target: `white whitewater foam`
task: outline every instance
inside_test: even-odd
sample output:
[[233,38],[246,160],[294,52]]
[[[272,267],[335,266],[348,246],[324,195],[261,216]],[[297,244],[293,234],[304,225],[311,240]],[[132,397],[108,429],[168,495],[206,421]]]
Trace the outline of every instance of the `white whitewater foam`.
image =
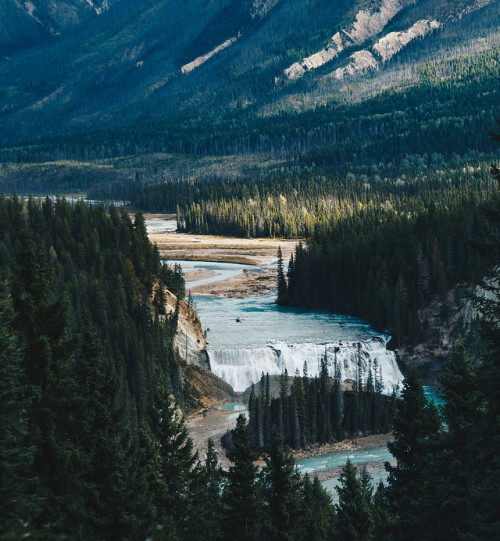
[[329,375],[333,378],[335,357],[340,367],[342,381],[355,380],[357,372],[358,344],[360,344],[360,355],[363,382],[366,382],[369,369],[373,367],[375,359],[381,369],[385,393],[390,394],[395,386],[401,386],[403,378],[396,361],[395,353],[386,349],[387,339],[376,337],[372,339],[358,342],[343,342],[323,344],[273,342],[264,347],[244,348],[212,348],[208,351],[212,371],[231,385],[236,392],[242,392],[252,384],[259,382],[262,374],[279,375],[286,369],[291,377],[298,370],[301,375],[306,361],[309,377],[318,377],[320,370],[320,362],[326,351]]

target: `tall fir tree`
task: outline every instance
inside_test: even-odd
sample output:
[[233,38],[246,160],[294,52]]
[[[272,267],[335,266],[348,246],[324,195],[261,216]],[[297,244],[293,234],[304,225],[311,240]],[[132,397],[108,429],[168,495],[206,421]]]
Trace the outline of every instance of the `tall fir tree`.
[[285,275],[284,268],[283,257],[281,247],[279,247],[277,257],[278,257],[277,278],[277,303],[280,305],[286,305],[288,302],[288,288]]
[[229,469],[227,476],[227,485],[224,495],[225,509],[224,526],[224,539],[238,541],[250,541],[258,538],[262,525],[263,502],[261,485],[257,477],[258,468],[255,464],[258,456],[252,445],[248,427],[244,416],[240,415],[237,420],[237,424],[232,434],[233,449],[226,454],[233,464]]
[[435,492],[431,474],[435,456],[435,449],[441,434],[441,420],[435,406],[427,402],[416,368],[411,366],[404,381],[402,396],[394,422],[394,441],[388,443],[389,450],[396,460],[396,465],[386,464],[386,468],[389,473],[388,482],[389,497],[393,507],[394,519],[394,533],[402,539],[424,538],[426,526],[426,516],[433,513],[432,503]]
[[372,538],[373,528],[373,522],[371,498],[371,488],[368,476],[366,470],[364,471],[362,481],[358,476],[356,468],[349,459],[348,459],[339,476],[339,485],[336,489],[339,496],[339,501],[336,507],[337,512],[336,517],[336,528],[338,536],[342,539],[349,539],[355,541],[367,541]]
[[295,466],[295,461],[292,455],[286,450],[281,436],[274,430],[271,435],[271,439],[268,453],[265,459],[266,466],[263,470],[264,494],[268,503],[268,513],[265,527],[267,539],[289,541],[299,538],[297,526],[300,516],[300,476]]
[[23,349],[20,339],[13,330],[12,325],[14,314],[8,284],[4,280],[0,284],[0,423],[1,429],[0,440],[0,535],[9,531],[12,536],[16,530],[21,537],[21,525],[29,522],[40,512],[40,503],[34,495],[36,480],[32,472],[34,449],[28,443],[28,424],[27,419],[29,400],[25,392],[26,383],[22,368]]

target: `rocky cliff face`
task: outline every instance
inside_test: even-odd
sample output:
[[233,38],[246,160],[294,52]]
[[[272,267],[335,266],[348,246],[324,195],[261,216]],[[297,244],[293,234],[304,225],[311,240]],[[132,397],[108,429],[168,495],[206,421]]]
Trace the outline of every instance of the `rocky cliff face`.
[[[206,342],[198,316],[195,309],[191,308],[185,300],[180,302],[180,307],[177,331],[174,344],[178,357],[181,363],[196,365],[206,369],[209,369],[208,356],[206,350]],[[171,313],[175,311],[177,301],[177,297],[171,293],[167,291],[167,313]]]
[[[206,349],[206,342],[196,310],[183,300],[180,305],[177,333],[174,340],[174,345],[181,369],[185,387],[189,396],[189,405],[194,408],[203,407],[229,401],[234,401],[235,397],[232,387],[210,371],[208,355]],[[171,293],[167,291],[167,314],[175,311],[177,297]]]
[[457,339],[462,336],[468,343],[473,351],[476,338],[476,332],[474,323],[477,313],[471,298],[471,294],[481,294],[480,287],[463,286],[449,291],[444,299],[435,299],[426,307],[419,311],[419,320],[424,336],[424,341],[416,346],[407,345],[396,349],[398,360],[407,366],[413,364],[418,367],[425,383],[434,385],[444,368],[448,357]]

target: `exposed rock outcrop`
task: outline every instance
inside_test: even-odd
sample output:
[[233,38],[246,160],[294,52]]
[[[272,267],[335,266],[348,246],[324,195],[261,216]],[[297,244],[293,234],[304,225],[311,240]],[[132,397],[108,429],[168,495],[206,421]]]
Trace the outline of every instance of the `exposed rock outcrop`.
[[[193,364],[207,369],[209,368],[208,357],[206,350],[206,342],[198,316],[194,308],[190,307],[186,300],[181,300],[179,306],[179,315],[176,335],[174,341],[174,346],[180,361],[189,364]],[[177,297],[167,290],[167,304],[166,308],[168,313],[173,313],[176,307]]]
[[[327,47],[316,53],[295,63],[284,71],[284,78],[290,80],[297,79],[303,76],[306,71],[320,67],[332,60],[345,50],[363,43],[368,39],[380,33],[388,23],[396,15],[405,7],[415,3],[415,0],[383,0],[375,11],[364,10],[360,10],[351,26],[335,34],[331,39]],[[356,57],[352,59],[355,64],[361,59]],[[364,54],[365,57],[371,52],[365,51]]]
[[181,67],[181,72],[184,74],[190,73],[192,71],[203,64],[215,55],[235,43],[240,36],[238,35],[227,40],[213,49],[213,50],[205,54],[198,57],[197,58]]
[[235,394],[231,386],[205,368],[191,364],[181,366],[184,381],[187,385],[192,404],[190,405],[196,407],[202,406],[205,407],[226,402],[231,402],[235,400]]
[[419,20],[408,29],[404,31],[392,32],[383,37],[374,45],[373,50],[379,54],[383,61],[389,60],[411,42],[419,38],[422,38],[431,32],[438,29],[442,24],[435,20]]
[[420,310],[418,314],[421,327],[424,334],[424,341],[416,346],[406,345],[395,349],[399,359],[406,366],[413,364],[419,368],[425,383],[433,384],[444,369],[448,357],[457,339],[462,336],[468,341],[470,349],[474,349],[475,333],[474,321],[478,315],[470,294],[481,294],[480,287],[462,286],[448,292],[445,299],[435,299],[426,307]]

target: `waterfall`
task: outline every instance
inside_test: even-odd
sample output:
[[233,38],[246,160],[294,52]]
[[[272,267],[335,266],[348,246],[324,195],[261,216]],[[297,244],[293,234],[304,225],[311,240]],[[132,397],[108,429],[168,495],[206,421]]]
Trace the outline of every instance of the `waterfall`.
[[318,377],[320,370],[320,362],[326,353],[329,376],[333,377],[335,356],[339,365],[342,381],[356,379],[358,354],[359,349],[363,382],[366,382],[370,368],[373,370],[375,359],[382,374],[384,393],[390,394],[395,386],[401,386],[403,378],[396,361],[395,353],[386,349],[387,338],[380,336],[357,342],[342,342],[322,344],[273,342],[261,347],[226,348],[222,347],[210,348],[208,352],[212,371],[232,386],[236,392],[241,392],[260,380],[262,374],[279,375],[286,369],[291,377],[298,370],[301,376],[306,362],[309,377]]

